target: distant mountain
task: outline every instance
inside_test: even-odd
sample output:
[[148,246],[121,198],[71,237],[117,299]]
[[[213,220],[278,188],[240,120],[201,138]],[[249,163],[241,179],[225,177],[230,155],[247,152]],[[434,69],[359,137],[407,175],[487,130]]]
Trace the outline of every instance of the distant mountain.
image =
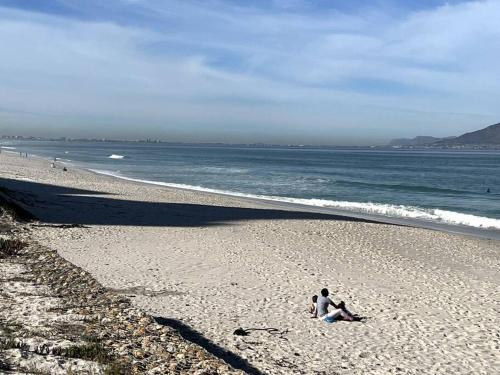
[[442,140],[442,138],[438,138],[430,136],[418,136],[410,139],[408,138],[394,139],[390,141],[389,146],[422,146],[431,144],[438,141]]
[[482,145],[500,145],[500,122],[480,130],[463,134],[463,135],[456,137],[452,139],[444,139],[437,142],[433,143],[433,146],[459,146]]
[[434,147],[438,148],[443,147],[477,147],[477,146],[489,148],[489,147],[500,148],[500,123],[498,123],[477,131],[466,133],[462,135],[442,138],[438,138],[429,136],[419,136],[409,139],[405,138],[401,139],[395,139],[390,142],[388,146],[397,147],[410,147]]

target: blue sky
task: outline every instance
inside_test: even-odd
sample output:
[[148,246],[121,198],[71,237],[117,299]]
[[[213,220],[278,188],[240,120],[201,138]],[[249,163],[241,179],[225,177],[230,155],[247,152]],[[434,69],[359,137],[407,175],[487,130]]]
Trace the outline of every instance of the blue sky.
[[0,133],[125,138],[159,138],[175,141],[196,141],[346,144],[382,144],[391,138],[420,135],[448,136],[477,129],[500,121],[500,22],[500,1],[391,1],[263,0],[247,1],[227,0],[181,1],[159,0],[46,0],[0,0]]

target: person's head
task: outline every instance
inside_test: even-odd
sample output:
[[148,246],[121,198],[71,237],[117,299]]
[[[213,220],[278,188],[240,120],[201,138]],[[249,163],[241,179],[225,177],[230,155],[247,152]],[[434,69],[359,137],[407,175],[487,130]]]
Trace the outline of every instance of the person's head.
[[329,293],[328,289],[325,288],[321,290],[321,295],[324,297],[328,297]]
[[312,302],[315,303],[317,302],[318,297],[319,296],[315,295],[313,296],[312,297]]

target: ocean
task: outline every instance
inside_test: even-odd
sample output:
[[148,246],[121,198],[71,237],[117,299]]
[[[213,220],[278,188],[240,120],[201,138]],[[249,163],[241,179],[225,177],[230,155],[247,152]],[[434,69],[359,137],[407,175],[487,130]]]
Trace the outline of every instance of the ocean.
[[332,209],[338,211],[421,222],[497,231],[500,227],[500,152],[431,150],[426,151],[365,149],[326,149],[183,145],[148,143],[108,142],[5,141],[1,142],[3,152],[26,152],[31,155],[49,159],[57,158],[58,162],[122,178],[162,185]]

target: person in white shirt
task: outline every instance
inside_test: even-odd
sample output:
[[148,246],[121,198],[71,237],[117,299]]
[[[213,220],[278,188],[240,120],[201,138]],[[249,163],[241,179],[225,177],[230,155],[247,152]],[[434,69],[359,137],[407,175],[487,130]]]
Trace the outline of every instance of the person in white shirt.
[[[316,311],[317,317],[321,318],[320,319],[329,321],[341,318],[343,320],[349,321],[353,321],[354,317],[346,310],[343,301],[338,305],[333,302],[329,297],[329,290],[325,288],[321,290],[321,296],[319,296],[317,300]],[[329,312],[328,308],[331,304],[335,309]]]

